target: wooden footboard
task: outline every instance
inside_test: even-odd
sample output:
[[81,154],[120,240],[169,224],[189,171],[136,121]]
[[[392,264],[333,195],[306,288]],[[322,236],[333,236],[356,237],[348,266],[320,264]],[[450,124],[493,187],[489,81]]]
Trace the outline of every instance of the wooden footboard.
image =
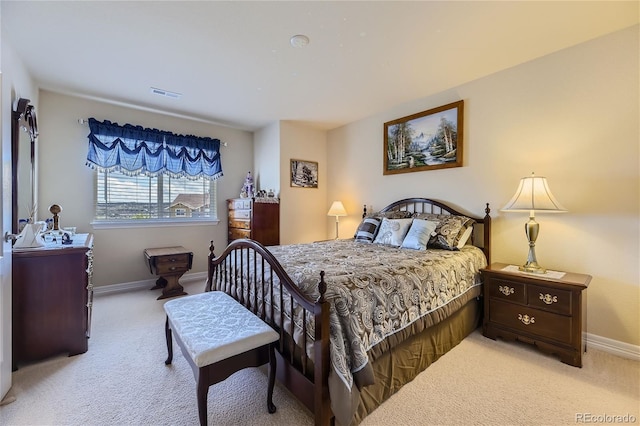
[[[330,406],[328,382],[330,360],[329,349],[329,304],[325,299],[326,284],[324,278],[324,271],[320,273],[318,287],[320,298],[315,301],[302,294],[275,257],[259,242],[240,238],[229,244],[220,256],[215,257],[213,241],[210,246],[206,291],[223,291],[230,295],[277,331],[280,336],[277,348],[278,356],[277,378],[314,413],[315,425],[326,425],[331,423],[333,416]],[[313,363],[304,349],[311,343],[313,349]],[[313,341],[309,342],[307,338],[312,331]]]

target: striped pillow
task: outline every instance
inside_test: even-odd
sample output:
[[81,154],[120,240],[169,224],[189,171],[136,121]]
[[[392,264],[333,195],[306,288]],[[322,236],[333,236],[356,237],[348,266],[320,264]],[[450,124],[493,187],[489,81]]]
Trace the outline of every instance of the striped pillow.
[[356,232],[354,237],[356,241],[368,243],[372,243],[376,235],[379,228],[381,222],[380,219],[372,217],[368,217],[363,219],[358,228]]

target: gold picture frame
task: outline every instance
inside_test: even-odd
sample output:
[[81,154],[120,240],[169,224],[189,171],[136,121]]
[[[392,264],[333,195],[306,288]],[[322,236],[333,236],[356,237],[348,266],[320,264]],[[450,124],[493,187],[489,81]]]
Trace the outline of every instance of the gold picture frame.
[[383,175],[458,167],[463,167],[463,114],[464,100],[455,102],[388,122],[384,123],[384,137],[383,156],[384,160]]

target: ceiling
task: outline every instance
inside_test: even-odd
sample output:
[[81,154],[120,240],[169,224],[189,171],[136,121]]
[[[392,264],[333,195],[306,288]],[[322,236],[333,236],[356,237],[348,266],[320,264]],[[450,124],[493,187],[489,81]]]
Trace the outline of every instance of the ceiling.
[[[639,23],[638,2],[474,1],[289,1],[18,1],[2,0],[0,6],[2,37],[6,37],[41,88],[186,116],[252,131],[277,120],[297,120],[322,129],[331,129],[415,99],[425,97],[547,54]],[[292,47],[290,37],[296,34],[308,35],[310,42],[306,47]],[[178,99],[151,94],[152,87],[182,94]]]

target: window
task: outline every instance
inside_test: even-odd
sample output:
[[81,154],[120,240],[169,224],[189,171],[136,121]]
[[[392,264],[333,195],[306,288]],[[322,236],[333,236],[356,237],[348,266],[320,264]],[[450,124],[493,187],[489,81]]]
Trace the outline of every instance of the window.
[[154,177],[141,175],[131,176],[119,172],[97,171],[96,190],[95,221],[138,221],[177,218],[199,220],[197,219],[217,220],[216,207],[216,182],[205,178],[194,180],[181,177],[172,177],[165,175]]
[[178,135],[165,131],[126,124],[122,126],[108,121],[101,122],[89,117],[90,132],[87,165],[97,170],[95,210],[94,223],[107,222],[132,222],[141,225],[145,222],[172,221],[217,220],[215,180],[223,175],[220,154],[220,140],[207,137],[198,137],[190,135]]

